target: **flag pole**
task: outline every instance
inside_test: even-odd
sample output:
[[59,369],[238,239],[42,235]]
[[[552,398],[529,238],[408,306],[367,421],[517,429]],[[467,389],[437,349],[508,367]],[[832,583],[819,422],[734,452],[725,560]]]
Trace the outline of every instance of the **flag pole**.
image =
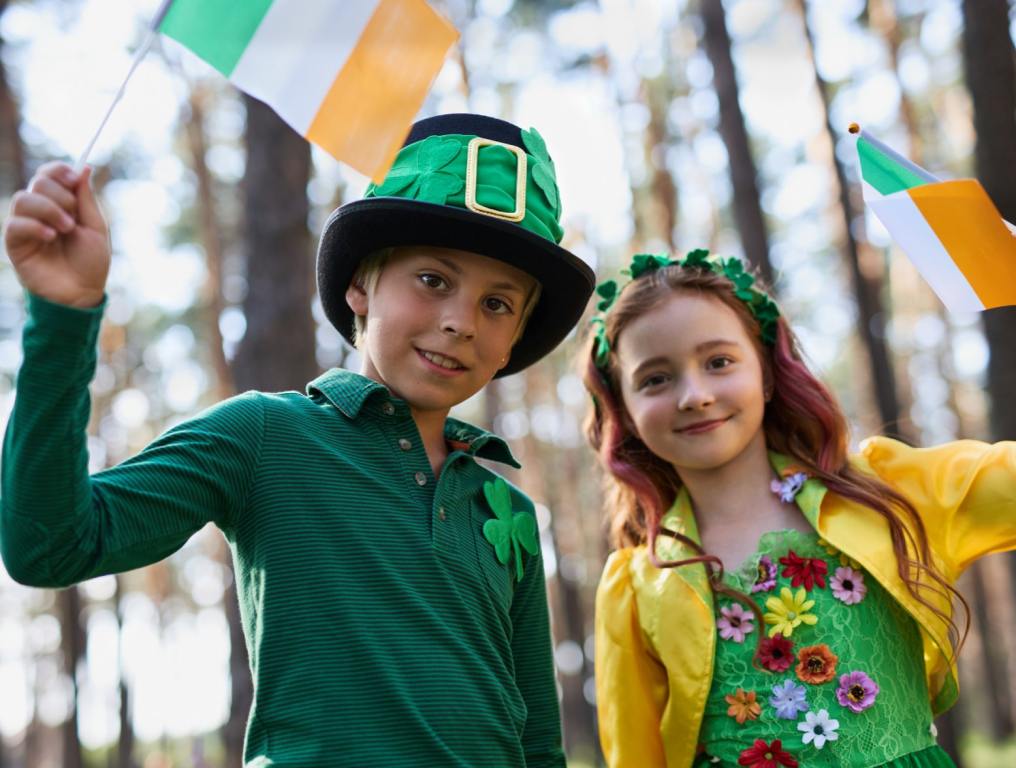
[[163,0],[150,25],[145,38],[136,52],[131,65],[125,77],[119,87],[98,127],[78,159],[75,168],[78,172],[82,171],[92,150],[114,109],[123,96],[127,84],[131,77],[151,46],[162,22],[173,0]]

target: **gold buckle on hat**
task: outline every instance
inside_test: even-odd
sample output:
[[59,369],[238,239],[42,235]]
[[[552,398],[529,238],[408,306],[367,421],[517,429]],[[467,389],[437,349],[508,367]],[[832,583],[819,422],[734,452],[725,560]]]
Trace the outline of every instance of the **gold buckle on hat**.
[[[516,146],[475,136],[469,143],[467,149],[467,161],[465,187],[465,207],[475,212],[514,222],[522,221],[526,214],[525,200],[526,196],[527,157],[523,149]],[[500,146],[513,153],[517,159],[516,187],[515,198],[516,206],[513,211],[504,211],[486,206],[476,201],[476,191],[478,172],[478,154],[480,146]]]

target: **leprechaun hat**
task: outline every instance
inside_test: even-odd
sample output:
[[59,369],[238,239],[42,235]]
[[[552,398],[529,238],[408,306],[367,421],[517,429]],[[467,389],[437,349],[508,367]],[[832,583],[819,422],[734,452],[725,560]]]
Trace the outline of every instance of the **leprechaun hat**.
[[468,251],[501,260],[537,278],[543,289],[523,334],[498,377],[517,372],[540,359],[558,345],[578,321],[595,286],[594,272],[583,260],[558,245],[563,235],[560,219],[561,206],[553,162],[537,130],[525,131],[506,121],[474,114],[445,114],[416,122],[382,185],[369,185],[363,199],[338,207],[324,225],[317,256],[318,290],[325,314],[337,330],[352,343],[354,318],[344,294],[361,260],[382,248],[419,245],[445,247]]

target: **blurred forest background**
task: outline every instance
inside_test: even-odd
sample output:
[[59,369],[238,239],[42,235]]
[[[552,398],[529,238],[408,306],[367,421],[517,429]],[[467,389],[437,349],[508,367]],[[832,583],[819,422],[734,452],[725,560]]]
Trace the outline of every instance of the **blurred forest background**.
[[[1016,14],[1007,0],[433,0],[463,34],[425,105],[424,114],[476,110],[540,128],[557,163],[564,204],[565,246],[596,258],[600,276],[612,275],[636,249],[684,251],[700,246],[747,257],[769,276],[814,365],[840,396],[858,439],[882,431],[922,445],[958,438],[1016,439],[1016,309],[950,316],[863,207],[847,124],[854,120],[939,176],[978,176],[1006,219],[1016,222]],[[359,364],[323,317],[312,279],[316,238],[327,212],[360,194],[367,181],[310,147],[262,105],[235,92],[221,77],[168,41],[145,59],[91,158],[113,234],[114,260],[93,399],[89,444],[92,470],[122,461],[170,425],[222,398],[247,389],[298,389],[327,367]],[[239,766],[251,690],[226,547],[219,532],[208,527],[162,564],[54,592],[20,587],[0,567],[0,767]],[[598,474],[581,434],[585,400],[575,363],[578,335],[537,366],[490,386],[457,413],[506,436],[526,468],[512,476],[539,504],[567,747],[572,765],[597,765],[592,653],[592,598],[606,552]],[[98,123],[158,3],[154,0],[0,0],[0,206],[44,160],[77,157]],[[1016,765],[1016,557],[1002,554],[979,563],[960,583],[973,608],[973,627],[960,665],[964,697],[938,724],[940,741],[969,768]],[[0,267],[0,412],[5,420],[13,400],[24,312],[21,291],[6,260]]]

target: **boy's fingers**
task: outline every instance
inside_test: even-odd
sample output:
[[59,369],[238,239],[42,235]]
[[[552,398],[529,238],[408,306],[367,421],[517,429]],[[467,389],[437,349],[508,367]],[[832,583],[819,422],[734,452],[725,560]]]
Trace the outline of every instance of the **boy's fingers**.
[[66,163],[53,161],[43,164],[37,170],[34,178],[45,177],[55,181],[68,189],[72,189],[79,179],[79,174],[71,166]]
[[19,216],[9,218],[5,226],[5,238],[8,251],[10,253],[25,245],[32,245],[42,242],[51,242],[59,235],[55,230],[37,219]]
[[81,173],[75,188],[77,203],[78,220],[87,228],[102,232],[106,232],[106,223],[91,185],[91,167],[86,167]]
[[77,204],[75,194],[68,188],[46,176],[36,176],[29,187],[30,192],[50,198],[72,217],[76,214]]
[[75,220],[50,198],[40,194],[20,192],[15,194],[11,207],[12,214],[16,216],[35,219],[64,234],[68,234],[74,230]]

